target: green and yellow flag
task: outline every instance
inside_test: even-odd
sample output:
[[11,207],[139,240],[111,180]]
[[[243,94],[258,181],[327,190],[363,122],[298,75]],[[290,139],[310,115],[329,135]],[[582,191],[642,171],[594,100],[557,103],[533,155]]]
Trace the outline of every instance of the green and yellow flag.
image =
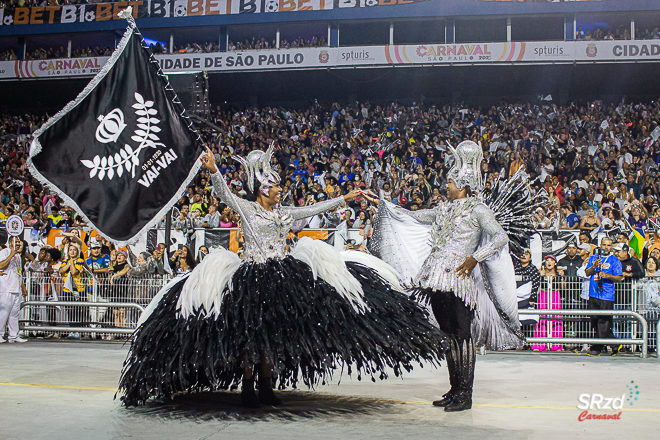
[[642,255],[643,248],[645,243],[645,237],[640,234],[637,230],[633,228],[633,234],[629,241],[629,247],[636,253],[635,257],[641,259]]

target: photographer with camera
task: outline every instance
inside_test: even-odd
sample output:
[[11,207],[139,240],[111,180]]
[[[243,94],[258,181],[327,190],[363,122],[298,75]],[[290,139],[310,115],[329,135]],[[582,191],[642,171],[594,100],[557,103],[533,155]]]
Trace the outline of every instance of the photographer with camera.
[[[611,253],[613,242],[611,238],[605,236],[601,241],[600,246],[589,259],[585,273],[590,278],[588,308],[592,310],[614,310],[615,294],[614,283],[623,280],[621,261]],[[612,329],[613,325],[613,316],[599,315],[591,318],[592,327],[595,331],[597,338],[615,339]],[[603,344],[593,344],[587,355],[591,356],[599,356],[603,348]],[[612,356],[617,355],[621,345],[612,347]]]

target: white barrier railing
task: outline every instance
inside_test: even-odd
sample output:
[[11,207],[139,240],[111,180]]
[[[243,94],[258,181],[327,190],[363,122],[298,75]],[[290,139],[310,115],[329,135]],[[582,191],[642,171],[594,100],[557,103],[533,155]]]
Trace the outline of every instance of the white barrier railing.
[[592,316],[629,316],[633,317],[640,323],[642,330],[642,338],[621,339],[617,338],[613,339],[603,338],[575,338],[553,337],[537,337],[527,338],[527,343],[570,343],[587,344],[620,345],[642,345],[641,357],[646,359],[648,350],[648,325],[646,321],[640,314],[631,311],[603,310],[535,310],[527,309],[518,311],[523,315],[553,315],[564,316],[569,315]]
[[[541,310],[555,311],[588,310],[588,301],[582,298],[583,282],[589,282],[577,277],[542,277],[535,307],[531,312],[524,312],[525,315],[542,315],[536,324],[524,325],[522,330],[527,339],[535,345],[531,347],[539,351],[564,349],[564,344],[574,347],[587,343],[581,341],[594,336],[590,321],[586,313],[557,315],[556,319],[552,317],[553,313],[536,313]],[[660,309],[654,307],[647,301],[647,293],[651,282],[660,285],[660,278],[643,278],[639,280],[631,280],[615,283],[615,297],[614,312],[631,311],[637,313],[645,319],[648,325],[648,342],[650,348],[656,348],[657,342],[658,319],[660,318]],[[642,330],[637,319],[632,319],[625,313],[614,313],[613,333],[622,340],[621,344],[628,345],[625,341],[637,338]],[[558,338],[580,339],[580,342],[559,341]],[[553,339],[542,343],[537,338]]]
[[[96,335],[129,334],[136,326],[140,313],[168,280],[167,276],[150,275],[143,278],[117,278],[111,282],[105,274],[81,277],[74,285],[74,291],[64,291],[64,278],[59,274],[38,273],[28,272],[26,276],[27,297],[22,306],[21,321],[22,329],[30,333],[43,335],[76,332]],[[521,319],[529,315],[539,315],[537,324],[523,326],[522,330],[528,341],[538,347],[541,351],[592,343],[593,333],[588,315],[598,315],[587,309],[588,302],[581,298],[583,280],[579,278],[561,277],[542,278],[537,302],[534,309],[521,310]],[[647,293],[652,283],[660,284],[660,278],[646,278],[635,281],[615,283],[616,300],[614,310],[604,312],[615,317],[613,329],[618,343],[636,348],[640,345],[643,353],[657,345],[657,332],[660,321],[660,309],[649,304]]]
[[22,311],[20,320],[21,328],[33,335],[42,335],[50,337],[58,337],[62,334],[73,333],[89,334],[93,337],[131,334],[136,327],[140,314],[170,277],[154,275],[138,278],[118,277],[111,281],[107,274],[98,274],[93,277],[86,274],[69,284],[69,288],[65,289],[65,278],[58,274],[28,272],[25,279],[28,296],[21,306]]

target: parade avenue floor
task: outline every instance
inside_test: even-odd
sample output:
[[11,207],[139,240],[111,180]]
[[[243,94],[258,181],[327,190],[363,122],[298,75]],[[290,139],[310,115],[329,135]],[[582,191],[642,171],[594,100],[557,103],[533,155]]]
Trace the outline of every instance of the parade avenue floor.
[[[656,358],[640,359],[630,354],[592,358],[582,354],[542,354],[526,352],[489,353],[477,359],[473,410],[460,413],[446,413],[430,404],[448,389],[447,368],[416,368],[402,379],[392,376],[384,381],[344,376],[316,390],[285,391],[280,393],[285,403],[282,407],[246,410],[239,407],[239,394],[235,392],[205,393],[179,396],[169,403],[151,403],[144,407],[125,409],[113,398],[127,347],[118,343],[31,340],[24,344],[1,344],[0,349],[0,440],[119,439],[327,439],[489,439],[570,438],[631,438],[644,439],[660,437],[660,360]],[[583,410],[577,408],[581,394],[601,394],[605,399],[625,397],[619,419],[578,421]],[[588,414],[617,414],[621,411],[593,408]],[[633,387],[637,400],[633,406],[627,400],[630,395],[629,385]]]

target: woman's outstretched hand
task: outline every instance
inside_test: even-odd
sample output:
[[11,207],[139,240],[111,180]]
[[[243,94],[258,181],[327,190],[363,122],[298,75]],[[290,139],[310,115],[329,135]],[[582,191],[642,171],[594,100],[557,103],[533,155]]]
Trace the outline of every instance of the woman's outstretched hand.
[[207,145],[206,149],[208,153],[202,157],[202,161],[204,165],[205,168],[209,171],[214,174],[218,171],[214,154],[211,151]]
[[370,191],[368,192],[363,192],[363,196],[364,196],[366,200],[375,205],[377,205],[379,204],[379,200],[375,193],[373,193]]
[[354,200],[360,195],[364,194],[362,190],[356,189],[349,193],[345,195],[344,194],[344,199],[346,202],[350,202]]

